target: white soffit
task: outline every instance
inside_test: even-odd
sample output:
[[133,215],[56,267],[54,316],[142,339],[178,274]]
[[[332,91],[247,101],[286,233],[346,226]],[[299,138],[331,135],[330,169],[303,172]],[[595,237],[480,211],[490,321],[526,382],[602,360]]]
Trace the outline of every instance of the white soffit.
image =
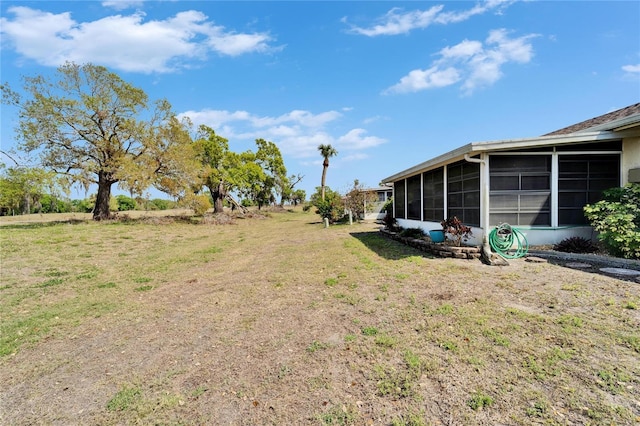
[[521,149],[581,143],[611,141],[620,139],[621,135],[611,131],[591,131],[578,133],[560,135],[544,136],[532,138],[515,139],[494,141],[478,142],[473,142],[397,173],[382,180],[383,183],[393,182],[399,179],[405,178],[430,169],[436,168],[454,161],[464,158],[464,154],[474,155],[482,153],[508,150]]

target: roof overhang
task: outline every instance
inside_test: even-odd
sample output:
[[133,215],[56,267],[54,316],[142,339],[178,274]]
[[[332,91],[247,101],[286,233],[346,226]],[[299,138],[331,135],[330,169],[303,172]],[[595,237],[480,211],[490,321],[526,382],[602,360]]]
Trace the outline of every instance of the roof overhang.
[[[543,148],[547,146],[552,146],[582,143],[619,140],[623,138],[625,132],[616,132],[607,130],[605,131],[592,131],[561,135],[543,136],[533,138],[504,140],[481,142],[473,142],[424,162],[388,177],[382,180],[382,183],[389,183],[457,161],[463,159],[465,155],[472,156],[483,153],[491,152],[508,151],[520,149]],[[636,115],[636,124],[629,127],[622,127],[626,130],[640,125],[640,121]]]
[[616,132],[633,129],[640,129],[640,114],[637,114],[625,117],[605,123],[588,128],[585,130],[591,132],[598,131],[612,131]]

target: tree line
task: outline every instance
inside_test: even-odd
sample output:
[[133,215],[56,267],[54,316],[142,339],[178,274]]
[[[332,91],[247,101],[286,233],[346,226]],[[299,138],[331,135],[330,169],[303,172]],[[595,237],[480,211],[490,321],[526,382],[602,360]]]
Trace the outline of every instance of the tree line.
[[231,150],[227,139],[219,135],[210,127],[203,125],[195,129],[188,118],[179,119],[166,98],[151,102],[146,93],[126,82],[105,67],[89,64],[66,63],[59,67],[52,78],[42,76],[24,77],[24,96],[15,91],[7,84],[0,86],[3,103],[17,108],[19,118],[16,133],[19,152],[37,156],[37,167],[9,167],[0,179],[0,207],[31,210],[29,203],[41,203],[30,185],[49,189],[49,196],[68,194],[70,186],[97,187],[92,215],[96,221],[111,217],[114,185],[136,197],[153,187],[165,193],[183,205],[202,213],[212,206],[216,213],[222,212],[225,201],[236,203],[233,194],[261,207],[266,204],[304,201],[305,192],[294,188],[302,179],[302,175],[288,175],[280,150],[275,143],[262,139],[256,139],[256,149],[238,153]]

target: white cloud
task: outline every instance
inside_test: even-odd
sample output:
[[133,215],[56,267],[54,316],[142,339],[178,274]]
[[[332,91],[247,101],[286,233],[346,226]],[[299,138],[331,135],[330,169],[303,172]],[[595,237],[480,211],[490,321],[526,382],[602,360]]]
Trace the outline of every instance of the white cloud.
[[359,128],[350,130],[339,136],[333,136],[326,127],[343,116],[338,111],[328,111],[317,114],[302,110],[294,110],[276,117],[257,116],[244,111],[238,111],[232,112],[206,109],[199,111],[187,111],[179,114],[179,118],[189,117],[193,124],[197,126],[204,124],[216,130],[217,134],[228,139],[240,139],[247,140],[261,138],[274,141],[279,147],[283,154],[299,158],[307,158],[316,156],[318,144],[331,144],[339,151],[362,151],[382,144],[387,140],[374,136],[368,136],[366,130]]
[[[514,2],[514,0],[489,0],[477,4],[470,9],[459,11],[443,12],[445,5],[435,5],[426,10],[415,10],[406,12],[401,9],[396,7],[391,9],[383,16],[377,19],[376,23],[369,27],[359,27],[352,24],[349,32],[371,37],[383,35],[391,35],[406,34],[415,29],[423,29],[433,24],[443,24],[443,25],[465,21],[476,15],[480,15],[493,10],[496,14],[501,14],[506,7]],[[346,16],[341,21],[348,24]]]
[[407,93],[447,86],[462,82],[461,88],[465,94],[470,94],[478,88],[489,86],[493,84],[503,76],[502,66],[510,62],[523,63],[529,63],[533,55],[533,47],[529,40],[537,35],[531,34],[516,38],[509,38],[507,30],[499,29],[490,32],[485,42],[465,40],[458,44],[450,47],[446,47],[440,50],[438,59],[434,61],[428,69],[423,70],[419,69],[411,71],[396,84],[385,90],[384,93]]
[[223,27],[218,27],[211,35],[207,44],[214,50],[220,53],[232,56],[237,56],[251,51],[262,52],[268,51],[270,47],[267,43],[272,39],[267,33],[257,34],[223,34]]
[[341,161],[344,162],[359,161],[364,160],[369,158],[369,155],[368,155],[364,153],[358,153],[354,154],[348,155],[341,157]]
[[197,126],[202,125],[206,125],[214,129],[216,129],[227,123],[237,121],[244,121],[251,120],[251,115],[245,111],[239,111],[231,112],[223,110],[215,110],[206,109],[199,111],[187,111],[177,115],[180,119],[187,117],[191,120],[193,124]]
[[164,20],[145,20],[145,14],[140,12],[129,15],[114,15],[93,21],[80,23],[73,20],[69,12],[54,14],[26,7],[12,7],[7,10],[13,18],[0,18],[0,33],[4,41],[15,48],[16,52],[25,57],[47,66],[58,66],[67,61],[82,63],[92,62],[121,70],[145,73],[160,73],[171,72],[187,66],[185,62],[191,60],[202,60],[210,53],[233,56],[255,52],[264,52],[270,49],[271,36],[267,33],[237,33],[213,24],[206,15],[198,11],[184,11]]
[[388,117],[379,115],[375,115],[377,116],[368,117],[363,120],[364,125],[365,124],[370,124],[379,121],[388,119]]
[[318,114],[313,114],[308,111],[300,110],[295,110],[289,113],[284,114],[274,119],[274,123],[292,122],[296,122],[303,126],[314,128],[321,127],[343,116],[342,114],[336,111],[329,111]]
[[360,150],[377,146],[386,142],[384,139],[373,136],[366,136],[367,131],[365,129],[357,128],[351,130],[344,135],[338,138],[336,142],[336,147],[347,150]]
[[442,24],[457,23],[467,20],[476,15],[480,15],[492,10],[495,10],[495,14],[502,14],[505,8],[514,2],[513,0],[490,0],[477,4],[470,9],[457,12],[447,12],[439,14],[435,22]]
[[640,74],[640,64],[635,64],[637,65],[626,65],[622,67],[622,70],[628,73],[635,74],[633,73]]
[[461,77],[457,69],[452,67],[440,70],[435,66],[425,70],[411,70],[408,75],[401,78],[399,83],[387,89],[384,93],[388,94],[397,93],[411,93],[433,88],[449,86],[459,81]]
[[[379,23],[369,28],[364,28],[352,26],[350,32],[362,35],[370,36],[387,35],[395,35],[407,33],[416,28],[425,28],[431,24],[436,16],[444,7],[443,5],[438,5],[432,7],[425,11],[417,10],[409,12],[402,12],[400,8],[393,8],[378,20]],[[346,18],[343,18],[343,22],[346,22]]]
[[341,117],[343,115],[336,111],[329,111],[318,114],[314,114],[308,111],[300,110],[294,110],[276,117],[262,116],[253,115],[246,111],[239,111],[231,112],[223,110],[215,110],[206,109],[199,111],[187,111],[180,114],[180,118],[186,116],[190,118],[194,124],[198,125],[203,124],[215,128],[230,122],[246,122],[255,128],[261,128],[277,126],[285,123],[310,128],[316,128],[321,127]]
[[108,1],[103,1],[101,6],[112,8],[116,10],[122,10],[130,8],[139,8],[144,4],[144,0],[112,0]]
[[479,53],[483,51],[483,44],[479,41],[474,41],[464,40],[464,41],[452,47],[447,47],[443,48],[440,52],[443,58],[453,58],[451,59],[460,58],[465,58],[470,57]]

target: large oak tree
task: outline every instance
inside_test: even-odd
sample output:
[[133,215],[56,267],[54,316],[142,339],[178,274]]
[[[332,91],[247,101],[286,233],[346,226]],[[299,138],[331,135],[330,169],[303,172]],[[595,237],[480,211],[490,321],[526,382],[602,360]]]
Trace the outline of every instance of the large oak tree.
[[110,217],[109,203],[113,183],[133,193],[140,193],[152,185],[175,195],[181,192],[178,188],[193,178],[185,175],[195,172],[188,127],[176,119],[169,102],[164,99],[151,103],[144,91],[131,85],[104,67],[90,64],[81,65],[66,63],[58,68],[52,80],[42,76],[24,77],[24,88],[28,98],[24,99],[6,85],[2,86],[3,102],[15,105],[19,108],[19,121],[17,132],[21,150],[39,153],[42,166],[68,176],[71,181],[85,186],[98,185],[93,218],[98,220]]
[[246,197],[261,206],[272,203],[280,189],[279,182],[286,180],[286,168],[280,151],[275,143],[259,138],[255,142],[258,149],[255,153],[249,150],[241,153],[237,153],[230,150],[228,140],[218,134],[211,128],[205,125],[200,125],[198,138],[193,145],[198,159],[202,167],[201,171],[202,183],[210,192],[214,206],[214,213],[223,213],[224,199],[230,197],[232,193]]
[[244,191],[247,186],[248,176],[256,167],[246,167],[246,163],[253,163],[254,155],[250,152],[239,154],[230,150],[228,140],[221,136],[216,134],[213,129],[205,125],[201,125],[199,129],[199,136],[194,144],[196,154],[202,166],[202,183],[210,192],[212,199],[215,213],[222,213],[225,199],[234,191]]

